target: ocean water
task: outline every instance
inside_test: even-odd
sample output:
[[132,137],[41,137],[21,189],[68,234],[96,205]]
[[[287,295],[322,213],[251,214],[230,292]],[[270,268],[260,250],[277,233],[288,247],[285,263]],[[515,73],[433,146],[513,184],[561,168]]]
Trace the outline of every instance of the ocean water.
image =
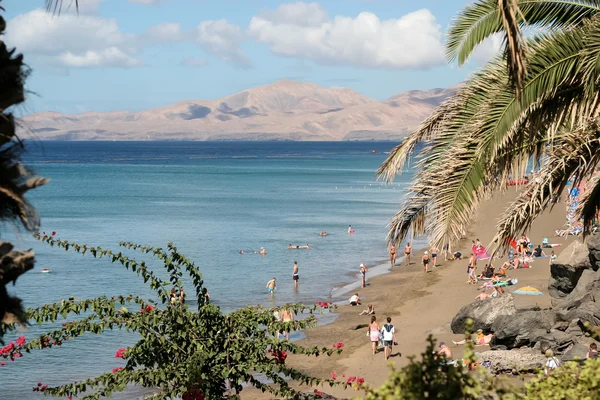
[[[293,302],[313,303],[337,298],[334,289],[357,281],[359,264],[373,265],[387,258],[386,225],[397,209],[411,172],[389,186],[375,180],[375,171],[395,144],[389,142],[33,142],[27,144],[26,163],[42,176],[51,178],[51,182],[29,195],[42,217],[41,231],[56,231],[59,238],[118,250],[118,242],[122,240],[162,247],[171,241],[200,267],[212,300],[226,311],[247,305],[272,305]],[[148,296],[149,292],[139,277],[108,261],[48,247],[33,240],[28,233],[3,225],[2,238],[14,241],[18,248],[33,248],[36,253],[36,269],[23,276],[11,290],[23,299],[26,307],[33,307],[74,296],[78,299],[125,294]],[[82,379],[107,371],[121,364],[113,356],[117,348],[133,343],[135,336],[116,331],[100,336],[88,335],[66,343],[60,348],[34,352],[0,369],[0,385],[3,399],[28,399],[41,398],[30,389],[39,381],[51,385]],[[60,325],[60,321],[54,325],[32,326],[24,334],[28,339]],[[292,272],[293,260],[300,265],[300,285],[297,291],[293,289]],[[278,282],[276,295],[271,299],[265,289],[266,282],[274,276]],[[309,250],[287,250],[289,243],[312,246]],[[266,256],[251,254],[262,247],[268,251]],[[52,269],[51,275],[38,273],[44,267]],[[346,233],[349,223],[355,230],[354,235]],[[325,238],[318,235],[323,229],[329,233]],[[192,286],[186,286],[186,293],[193,294]],[[238,254],[243,248],[248,254]]]

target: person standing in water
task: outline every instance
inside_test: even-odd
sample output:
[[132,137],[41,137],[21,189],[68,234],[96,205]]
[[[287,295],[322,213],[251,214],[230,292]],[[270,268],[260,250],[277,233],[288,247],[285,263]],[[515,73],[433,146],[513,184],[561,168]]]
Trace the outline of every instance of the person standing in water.
[[272,298],[276,289],[276,279],[275,277],[267,283],[266,287]]
[[407,243],[404,249],[406,263],[405,263],[407,267],[410,263],[410,257],[412,252],[412,248],[410,244],[411,243]]
[[395,243],[392,242],[390,246],[389,252],[390,258],[391,267],[394,268],[396,263],[396,250]]
[[361,285],[363,288],[366,287],[366,275],[367,269],[364,264],[361,261],[360,268]]
[[292,277],[293,279],[295,288],[298,288],[299,278],[299,267],[296,260],[295,262],[294,260],[293,273]]
[[348,228],[348,233],[351,234],[349,233],[353,233],[353,230],[350,224]]

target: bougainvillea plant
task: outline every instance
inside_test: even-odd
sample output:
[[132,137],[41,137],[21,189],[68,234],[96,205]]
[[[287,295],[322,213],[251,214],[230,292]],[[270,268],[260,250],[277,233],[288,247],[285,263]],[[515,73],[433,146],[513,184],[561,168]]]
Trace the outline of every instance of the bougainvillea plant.
[[[279,396],[295,397],[298,385],[340,384],[334,380],[316,378],[286,364],[285,359],[289,353],[309,356],[330,355],[341,352],[341,346],[309,347],[277,339],[277,332],[309,329],[317,324],[313,312],[323,307],[293,304],[276,308],[248,307],[224,314],[217,305],[211,304],[198,267],[179,252],[172,243],[166,249],[142,246],[127,242],[118,244],[122,250],[136,251],[152,256],[169,273],[169,280],[163,280],[144,262],[139,262],[121,252],[59,240],[54,235],[36,234],[37,239],[52,246],[99,258],[103,257],[137,274],[156,293],[156,298],[146,299],[133,295],[77,300],[68,300],[27,310],[27,318],[40,324],[66,319],[61,328],[49,332],[0,354],[0,359],[15,358],[39,349],[49,349],[87,333],[100,334],[107,330],[122,329],[139,334],[139,339],[132,347],[119,349],[114,356],[126,360],[122,368],[107,367],[107,372],[86,380],[53,387],[44,387],[43,394],[61,397],[75,396],[85,399],[97,399],[125,389],[126,385],[132,384],[156,389],[154,398],[219,399],[237,399],[245,384]],[[179,292],[183,287],[183,273],[189,275],[198,307],[194,309],[180,301],[172,301],[171,291],[174,287]],[[273,314],[284,307],[308,316],[292,322],[281,322]],[[15,329],[14,324],[8,324],[4,329]]]

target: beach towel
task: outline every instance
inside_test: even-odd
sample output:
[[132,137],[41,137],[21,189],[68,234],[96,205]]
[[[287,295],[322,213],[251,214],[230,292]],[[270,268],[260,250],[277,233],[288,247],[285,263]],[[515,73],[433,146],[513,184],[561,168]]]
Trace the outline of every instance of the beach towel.
[[489,258],[490,256],[486,251],[485,247],[481,246],[479,247],[473,246],[472,249],[476,257],[476,259],[480,259]]
[[514,294],[527,295],[543,295],[543,293],[534,287],[527,286],[518,289],[513,292]]

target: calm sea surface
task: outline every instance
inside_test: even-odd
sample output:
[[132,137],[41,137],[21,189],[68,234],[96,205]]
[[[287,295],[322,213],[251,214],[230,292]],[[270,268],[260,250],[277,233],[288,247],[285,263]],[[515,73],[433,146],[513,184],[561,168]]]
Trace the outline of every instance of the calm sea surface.
[[[360,262],[371,265],[386,258],[386,225],[396,211],[408,178],[404,176],[393,185],[384,185],[375,181],[375,171],[395,144],[387,142],[67,142],[31,142],[27,147],[26,162],[40,174],[53,180],[29,195],[42,217],[42,231],[56,231],[58,238],[115,249],[122,240],[163,247],[170,241],[200,266],[213,301],[227,311],[247,305],[299,302],[312,303],[330,298],[333,289],[356,281]],[[148,296],[149,292],[138,277],[105,259],[98,260],[42,245],[23,233],[4,225],[1,232],[4,239],[13,240],[19,248],[33,248],[36,253],[36,268],[23,276],[11,290],[24,300],[26,307],[33,307],[74,296],[78,299],[127,294]],[[34,352],[0,369],[0,386],[3,399],[35,399],[43,396],[30,390],[39,381],[51,385],[87,378],[121,365],[113,356],[117,348],[131,344],[136,337],[117,331],[102,336],[88,335],[66,343],[60,348]],[[54,325],[32,326],[24,335],[28,338],[60,326],[60,321]],[[300,288],[294,292],[291,276],[293,261],[298,261],[300,268]],[[273,277],[277,277],[278,288],[274,301],[269,298],[264,285]],[[289,244],[311,244],[310,250],[287,250]],[[262,247],[268,251],[266,256],[250,254]],[[52,269],[51,275],[38,273],[44,267]],[[351,235],[347,233],[349,223],[357,231]],[[329,233],[327,237],[318,236],[323,229]],[[192,294],[192,286],[186,286],[186,293]],[[249,254],[238,254],[242,248]]]

